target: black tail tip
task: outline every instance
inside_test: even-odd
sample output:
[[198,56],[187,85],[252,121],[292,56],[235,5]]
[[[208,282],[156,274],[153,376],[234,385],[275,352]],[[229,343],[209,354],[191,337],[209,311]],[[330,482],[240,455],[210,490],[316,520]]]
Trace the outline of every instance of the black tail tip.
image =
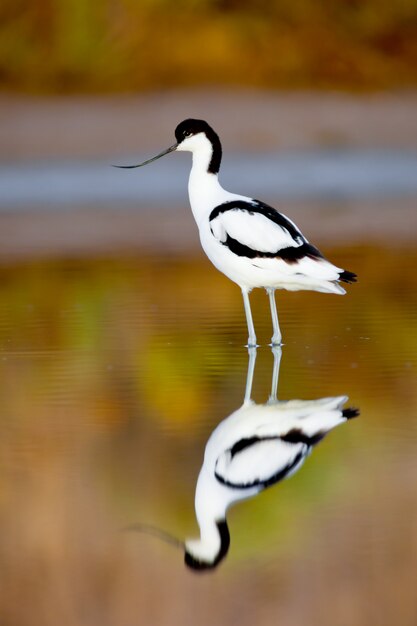
[[355,273],[345,270],[339,274],[339,280],[346,283],[352,283],[357,282],[357,276]]
[[345,408],[342,412],[343,417],[349,420],[350,419],[358,417],[360,414],[360,410],[357,408],[351,407]]

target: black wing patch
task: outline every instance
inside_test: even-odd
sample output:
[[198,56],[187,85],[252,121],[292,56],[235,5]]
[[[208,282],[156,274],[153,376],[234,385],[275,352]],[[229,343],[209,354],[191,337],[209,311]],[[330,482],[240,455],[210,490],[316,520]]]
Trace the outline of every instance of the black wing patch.
[[254,199],[253,202],[249,202],[242,200],[234,200],[220,204],[213,209],[209,217],[209,222],[215,219],[222,213],[232,210],[242,210],[252,214],[259,213],[281,227],[286,229],[294,240],[304,239],[303,235],[296,226],[274,208],[258,200]]
[[252,259],[257,258],[280,258],[288,264],[293,264],[302,258],[323,259],[325,258],[317,248],[311,244],[307,242],[302,234],[296,226],[274,208],[260,201],[256,200],[249,202],[241,200],[235,200],[219,205],[212,210],[209,217],[210,222],[226,211],[241,210],[251,214],[260,214],[287,231],[294,241],[295,247],[290,246],[276,251],[270,252],[255,250],[233,238],[226,232],[226,239],[220,242],[231,250],[236,255]]
[[236,255],[253,259],[254,258],[279,258],[289,264],[294,264],[300,259],[308,257],[314,259],[324,259],[324,257],[316,247],[309,243],[304,243],[297,247],[289,247],[273,252],[257,251],[241,243],[227,234],[225,242],[220,242],[229,248]]

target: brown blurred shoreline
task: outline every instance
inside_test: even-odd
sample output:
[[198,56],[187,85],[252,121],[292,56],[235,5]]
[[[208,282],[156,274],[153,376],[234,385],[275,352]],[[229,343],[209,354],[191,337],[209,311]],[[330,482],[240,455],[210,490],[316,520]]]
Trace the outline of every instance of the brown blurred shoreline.
[[258,151],[295,150],[315,147],[398,148],[417,148],[417,91],[403,91],[358,95],[334,92],[281,92],[241,89],[232,90],[194,89],[149,93],[132,96],[109,96],[99,97],[83,96],[47,97],[0,95],[0,161],[7,162],[34,159],[65,158],[94,158],[118,154],[137,153],[165,146],[172,138],[176,123],[187,117],[205,118],[217,128],[228,151]]

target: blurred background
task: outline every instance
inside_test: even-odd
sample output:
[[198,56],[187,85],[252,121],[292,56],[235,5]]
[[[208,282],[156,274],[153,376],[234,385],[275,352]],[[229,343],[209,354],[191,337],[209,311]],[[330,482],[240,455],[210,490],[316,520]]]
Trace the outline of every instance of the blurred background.
[[337,88],[364,89],[409,87],[414,84],[417,51],[416,34],[416,4],[414,0],[404,0],[394,3],[383,0],[322,0],[318,3],[311,0],[277,0],[254,2],[250,0],[179,0],[174,4],[168,0],[126,0],[105,2],[74,0],[52,2],[4,0],[1,11],[1,76],[7,88],[45,93],[139,91],[202,85],[250,86],[272,88]]
[[[103,626],[217,624],[384,626],[416,625],[417,517],[416,269],[417,183],[417,4],[416,0],[258,1],[184,0],[52,1],[3,0],[0,9],[0,531],[0,622],[2,626]],[[333,262],[360,275],[344,298],[306,292],[276,294],[284,338],[279,397],[309,399],[346,394],[362,416],[330,433],[295,477],[230,511],[231,549],[226,562],[213,574],[199,577],[184,568],[182,554],[150,537],[119,532],[131,522],[155,523],[182,538],[199,535],[193,509],[194,489],[207,440],[216,425],[242,404],[247,366],[246,327],[239,289],[212,267],[201,250],[187,195],[190,154],[172,154],[142,170],[118,171],[110,165],[140,162],[173,143],[175,125],[186,117],[204,118],[219,132],[225,153],[220,180],[229,190],[257,197],[284,211]],[[259,341],[253,399],[266,402],[272,371],[268,306],[263,292],[253,294],[253,309]]]

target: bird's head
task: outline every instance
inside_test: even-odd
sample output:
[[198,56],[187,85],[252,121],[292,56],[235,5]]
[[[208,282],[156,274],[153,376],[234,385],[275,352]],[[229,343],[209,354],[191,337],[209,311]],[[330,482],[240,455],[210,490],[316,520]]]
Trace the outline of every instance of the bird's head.
[[224,559],[228,552],[230,544],[230,536],[226,520],[222,520],[215,522],[216,532],[208,535],[204,535],[199,539],[189,540],[185,541],[185,552],[184,561],[187,566],[192,569],[200,572],[209,571],[213,569]]
[[141,167],[154,161],[174,151],[189,151],[193,153],[207,154],[208,164],[207,171],[210,173],[218,173],[220,166],[222,154],[222,150],[219,137],[206,121],[191,118],[183,121],[176,127],[175,131],[176,143],[159,153],[155,156],[136,165],[120,166],[115,167],[130,169]]
[[173,535],[162,529],[153,525],[138,523],[124,528],[125,531],[145,533],[177,548],[184,551],[184,563],[191,569],[195,571],[206,571],[213,570],[223,559],[227,554],[230,544],[230,536],[226,520],[216,521],[209,533],[204,533],[200,539],[193,539],[183,542]]

